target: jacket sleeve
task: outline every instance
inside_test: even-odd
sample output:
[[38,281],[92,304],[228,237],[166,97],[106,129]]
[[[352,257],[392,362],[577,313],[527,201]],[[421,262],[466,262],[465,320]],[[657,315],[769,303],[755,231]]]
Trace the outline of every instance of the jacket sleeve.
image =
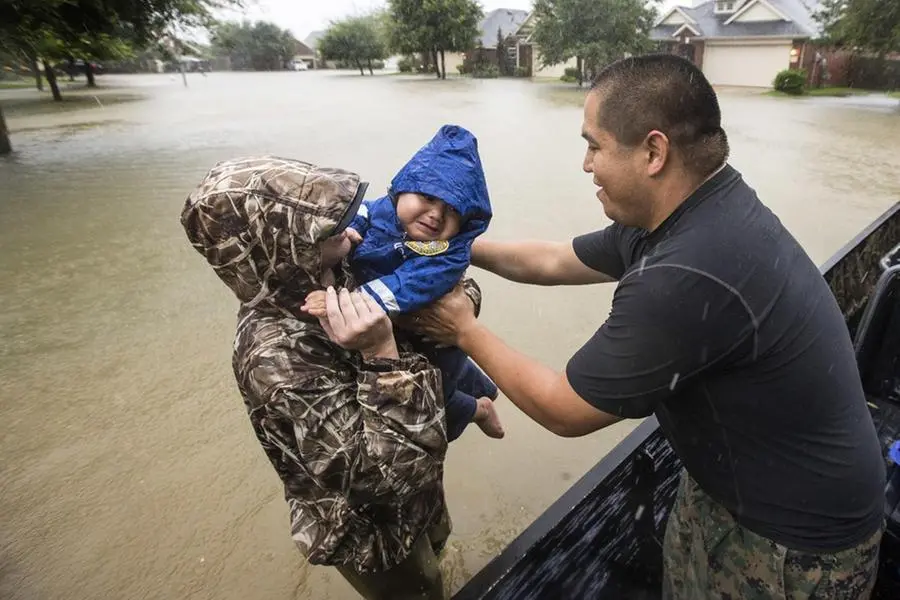
[[381,360],[362,362],[355,380],[336,381],[331,368],[325,369],[311,379],[279,389],[264,406],[266,417],[272,424],[279,422],[291,439],[282,440],[281,460],[290,460],[295,447],[298,454],[294,460],[324,488],[341,491],[352,505],[398,500],[417,493],[441,479],[447,443],[444,409],[438,397],[441,389],[439,372],[417,354],[405,354],[398,360]]
[[469,265],[469,248],[467,243],[450,244],[450,248],[444,253],[432,256],[414,255],[407,259],[391,274],[366,283],[362,286],[382,307],[390,315],[413,312],[428,305],[449,292],[461,279]]
[[356,230],[361,236],[365,236],[370,224],[369,214],[372,207],[370,202],[363,202],[360,206],[355,217],[353,219],[348,226]]

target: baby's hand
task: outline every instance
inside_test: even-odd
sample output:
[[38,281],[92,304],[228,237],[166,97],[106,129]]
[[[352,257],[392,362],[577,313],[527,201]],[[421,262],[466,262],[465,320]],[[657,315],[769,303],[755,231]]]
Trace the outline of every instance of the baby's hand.
[[324,318],[327,316],[326,305],[326,292],[323,290],[317,290],[308,294],[302,307],[301,310],[317,318]]
[[358,244],[362,242],[363,238],[355,229],[351,227],[347,227],[345,230],[350,241],[354,244]]

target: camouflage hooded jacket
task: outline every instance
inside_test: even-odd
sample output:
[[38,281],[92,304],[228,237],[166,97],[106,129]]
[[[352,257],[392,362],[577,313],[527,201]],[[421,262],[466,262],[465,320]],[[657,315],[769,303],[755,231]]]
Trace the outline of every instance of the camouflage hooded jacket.
[[[320,289],[321,259],[318,243],[330,235],[346,217],[360,184],[357,174],[277,157],[239,158],[216,164],[186,201],[180,220],[193,246],[241,301],[233,355],[233,370],[257,438],[282,481],[290,511],[292,538],[311,564],[344,565],[360,572],[383,571],[403,561],[414,541],[438,519],[444,507],[443,464],[447,443],[439,371],[401,345],[401,359],[364,361],[359,353],[347,351],[332,343],[317,323],[297,311],[309,290]],[[346,262],[337,284],[353,287]],[[478,307],[481,292],[468,280],[468,293]]]

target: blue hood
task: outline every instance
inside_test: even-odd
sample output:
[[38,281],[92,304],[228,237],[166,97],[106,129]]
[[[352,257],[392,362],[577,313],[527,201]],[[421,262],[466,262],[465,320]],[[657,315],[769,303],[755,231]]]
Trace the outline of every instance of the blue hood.
[[460,126],[444,124],[430,142],[420,149],[392,180],[390,192],[392,196],[402,193],[418,193],[435,197],[449,204],[463,216],[465,223],[459,232],[473,238],[486,230],[492,215],[492,211],[484,172],[478,151],[478,142],[473,134]]

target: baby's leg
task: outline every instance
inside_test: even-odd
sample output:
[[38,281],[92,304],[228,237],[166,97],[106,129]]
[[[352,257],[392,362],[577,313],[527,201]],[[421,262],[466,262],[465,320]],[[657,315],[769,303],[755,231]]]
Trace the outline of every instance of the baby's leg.
[[499,393],[499,389],[490,377],[489,377],[470,359],[467,357],[457,380],[457,387],[464,392],[477,398],[487,397],[495,401]]
[[468,424],[474,420],[478,409],[478,404],[476,399],[458,390],[445,399],[445,411],[447,427],[447,434],[448,442],[451,442],[458,438],[464,431]]
[[504,437],[504,431],[492,401],[487,397],[475,398],[457,389],[452,395],[445,400],[445,409],[447,424],[447,431],[448,441],[453,441],[461,435],[468,424],[472,422],[476,423],[483,432],[490,437],[497,439]]

